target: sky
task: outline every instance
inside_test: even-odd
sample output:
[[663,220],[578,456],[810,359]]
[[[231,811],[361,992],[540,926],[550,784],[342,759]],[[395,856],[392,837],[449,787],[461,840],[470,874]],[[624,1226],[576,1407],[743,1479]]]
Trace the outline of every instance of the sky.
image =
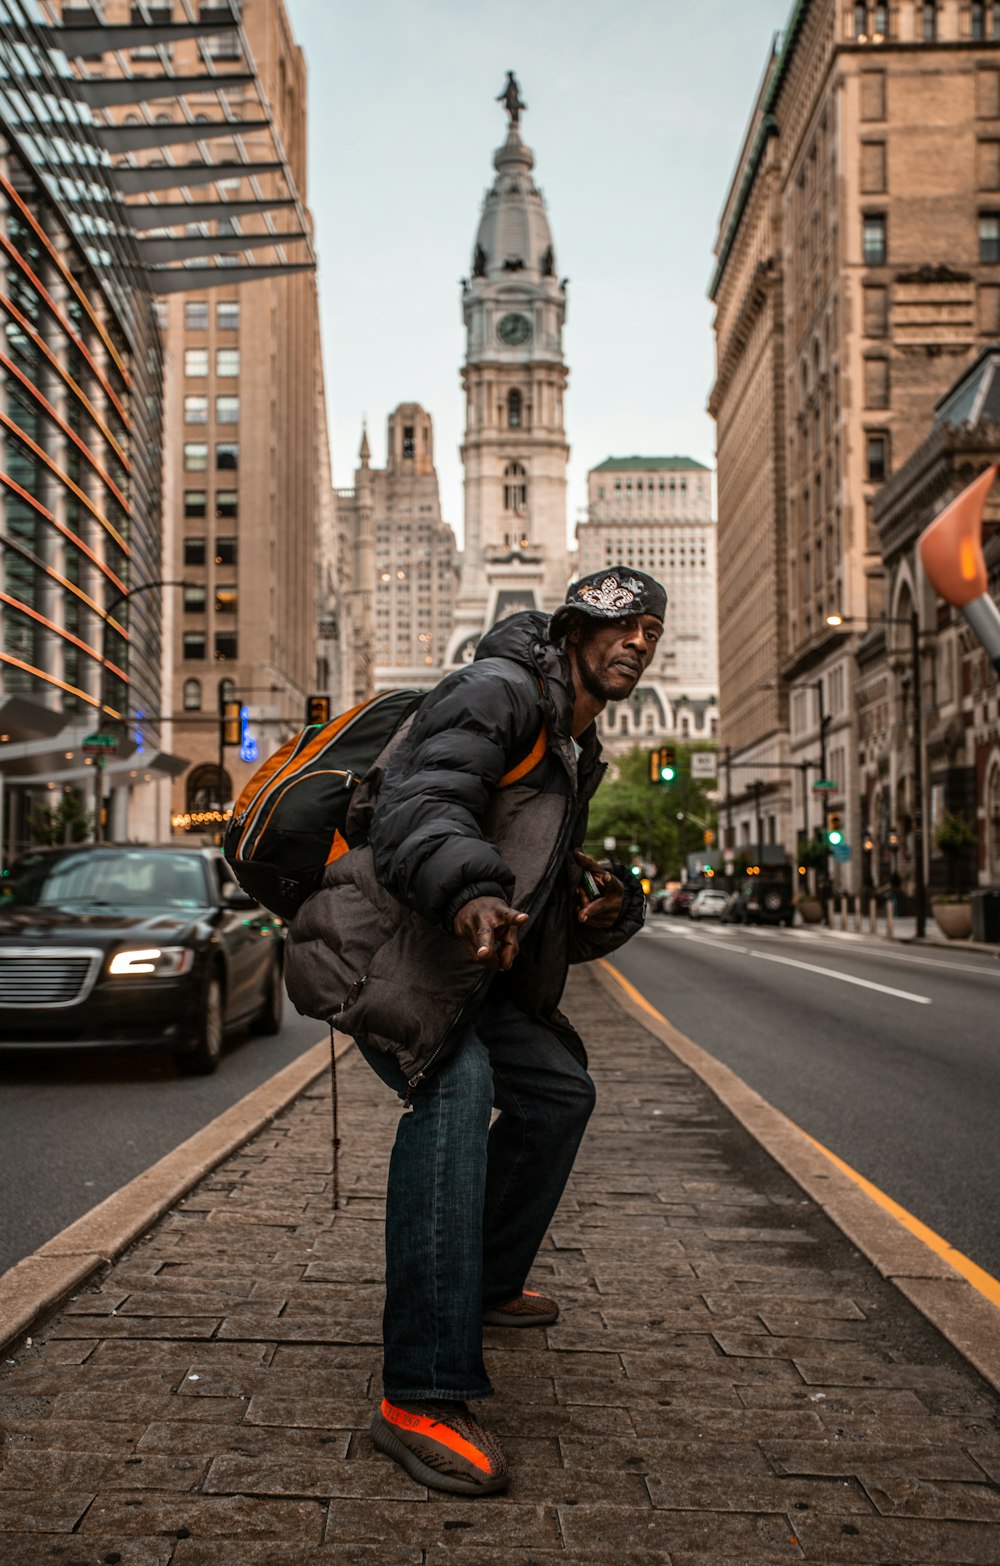
[[713,376],[712,308],[706,296],[721,210],[774,34],[785,24],[792,0],[505,0],[285,0],[309,69],[309,203],[315,217],[326,384],[335,486],[352,486],[363,417],[367,417],[373,465],[384,465],[386,418],[401,401],[419,401],[433,417],[443,515],[461,539],[463,402],[459,377],[464,350],[459,281],[468,274],[483,196],[494,178],[492,155],[505,138],[507,118],[496,98],[513,68],[528,109],[521,115],[521,136],[536,154],[535,177],[546,198],[559,275],[570,278],[564,348],[571,375],[564,414],[570,447],[568,520],[571,531],[586,502],[586,472],[609,455],[685,455],[714,464],[714,427],[705,410]]

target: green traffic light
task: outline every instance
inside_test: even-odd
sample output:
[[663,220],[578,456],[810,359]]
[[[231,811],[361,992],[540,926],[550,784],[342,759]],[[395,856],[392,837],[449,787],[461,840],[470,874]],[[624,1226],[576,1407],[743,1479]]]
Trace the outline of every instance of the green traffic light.
[[839,846],[843,841],[843,833],[838,830],[832,830],[827,835],[827,839],[830,846]]
[[665,766],[660,768],[659,776],[662,782],[670,782],[674,781],[676,775],[674,767]]

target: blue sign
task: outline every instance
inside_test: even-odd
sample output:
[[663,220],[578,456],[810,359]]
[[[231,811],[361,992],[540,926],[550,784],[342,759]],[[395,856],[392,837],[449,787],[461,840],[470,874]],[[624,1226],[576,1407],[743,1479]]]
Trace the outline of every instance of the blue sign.
[[134,736],[136,753],[140,754],[144,753],[144,737],[140,725],[144,716],[143,712],[137,710],[135,714],[135,727]]
[[256,740],[251,736],[249,727],[250,721],[250,709],[243,705],[240,709],[241,737],[240,746],[240,758],[246,762],[253,762],[258,760],[258,749]]
[[849,843],[842,842],[837,844],[833,845],[832,850],[833,857],[839,862],[845,862],[850,860],[852,851]]

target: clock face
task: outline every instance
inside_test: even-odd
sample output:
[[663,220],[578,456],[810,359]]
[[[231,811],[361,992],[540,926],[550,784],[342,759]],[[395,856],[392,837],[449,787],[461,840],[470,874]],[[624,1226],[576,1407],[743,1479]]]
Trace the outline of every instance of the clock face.
[[526,343],[530,340],[532,333],[531,323],[527,317],[518,313],[509,313],[502,317],[498,324],[497,331],[502,342],[509,346],[518,346]]

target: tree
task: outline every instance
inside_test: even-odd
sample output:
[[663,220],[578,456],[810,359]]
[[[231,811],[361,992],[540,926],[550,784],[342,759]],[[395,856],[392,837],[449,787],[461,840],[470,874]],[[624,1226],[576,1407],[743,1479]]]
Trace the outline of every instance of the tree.
[[618,844],[613,857],[627,861],[636,856],[628,852],[631,844],[639,845],[639,857],[654,863],[659,878],[678,879],[686,855],[702,848],[705,822],[714,831],[717,827],[716,804],[709,794],[713,780],[691,779],[691,746],[675,746],[678,776],[674,783],[660,786],[649,782],[649,756],[650,747],[637,747],[616,758],[591,803],[586,851],[599,860],[608,855],[602,844],[605,837],[614,837]]
[[952,893],[958,893],[959,887],[961,862],[965,859],[977,841],[975,832],[964,817],[947,812],[934,831],[935,843],[949,863],[949,884]]
[[78,795],[71,792],[63,795],[58,804],[52,807],[44,806],[32,812],[28,819],[28,831],[33,844],[44,846],[57,846],[67,843],[85,842],[92,834],[92,816],[87,813]]

